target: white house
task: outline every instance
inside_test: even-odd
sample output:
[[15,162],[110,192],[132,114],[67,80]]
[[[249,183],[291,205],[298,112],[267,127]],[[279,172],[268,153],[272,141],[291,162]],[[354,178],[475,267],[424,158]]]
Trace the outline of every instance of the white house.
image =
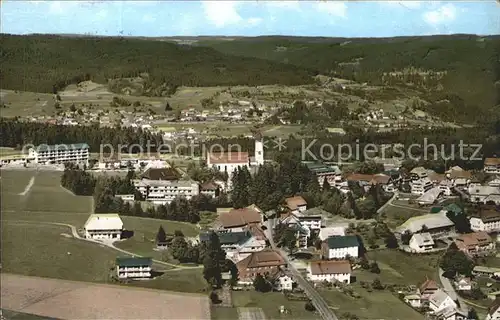
[[489,186],[483,186],[471,185],[473,186],[469,186],[468,190],[470,197],[470,202],[477,203],[486,203],[486,199],[492,195],[496,195],[500,194],[500,189],[499,187]]
[[154,204],[163,205],[171,203],[176,197],[184,197],[188,200],[199,194],[199,185],[196,181],[190,180],[160,180],[139,179],[131,181],[135,188],[142,194],[146,201],[150,201]]
[[[252,253],[261,251],[266,248],[266,242],[263,238],[259,239],[252,235],[250,231],[242,231],[238,232],[217,232],[222,249],[224,249],[226,253],[226,258],[231,260],[236,263],[241,260],[247,257]],[[199,235],[200,241],[208,241],[210,234],[208,233],[203,233]]]
[[476,232],[483,231],[488,233],[499,232],[500,230],[500,212],[493,209],[483,209],[477,213],[473,214],[470,219],[471,229]]
[[123,223],[121,219],[118,214],[91,214],[87,220],[84,226],[84,230],[85,238],[89,239],[100,240],[120,240],[123,227]]
[[435,244],[432,237],[429,232],[426,232],[422,233],[417,233],[413,234],[410,240],[409,245],[410,248],[412,252],[419,253],[423,253],[431,251],[434,247]]
[[433,293],[428,299],[429,303],[429,307],[433,313],[437,313],[442,310],[449,307],[456,308],[457,308],[457,305],[453,299],[441,289],[439,289]]
[[421,301],[422,299],[420,295],[418,294],[409,294],[404,297],[404,301],[408,304],[414,308],[420,308],[422,305]]
[[458,291],[468,291],[472,290],[472,282],[470,278],[466,277],[462,277],[455,283]]
[[417,180],[414,180],[410,181],[410,185],[411,193],[414,194],[418,195],[422,195],[433,187],[433,183],[432,182],[428,177],[424,177]]
[[488,310],[488,314],[487,315],[486,320],[500,320],[500,297],[497,297],[491,305]]
[[291,213],[295,215],[297,215],[307,210],[307,203],[303,197],[299,196],[293,196],[295,197],[290,197],[285,199],[286,206]]
[[466,312],[459,310],[456,308],[450,306],[450,307],[445,308],[436,313],[435,314],[436,318],[442,320],[466,320],[468,319],[468,315]]
[[335,225],[337,226],[332,226],[324,228],[321,228],[321,229],[318,236],[321,241],[325,241],[328,238],[334,236],[344,236],[345,234],[345,230],[349,227],[346,225]]
[[275,274],[271,275],[273,277],[274,281],[275,288],[274,289],[278,291],[292,291],[294,283],[294,281],[291,275],[287,274],[282,268],[278,268]]
[[323,216],[329,216],[329,213],[325,211],[320,208],[313,208],[303,211],[299,211],[296,215],[300,222],[302,226],[306,227],[312,231],[319,231],[322,227],[323,220]]
[[347,257],[351,257],[356,258],[359,256],[359,249],[360,245],[357,236],[351,235],[346,236],[333,236],[326,239],[322,244],[322,259],[343,259]]
[[152,258],[140,257],[120,257],[116,259],[116,274],[119,279],[143,279],[151,277],[152,263]]
[[34,158],[34,163],[47,164],[51,164],[72,163],[83,164],[88,166],[89,154],[89,148],[88,144],[84,143],[78,143],[76,144],[70,144],[48,145],[40,145],[34,148],[31,148],[28,150],[30,158]]
[[349,284],[351,276],[351,266],[349,261],[345,260],[331,260],[329,261],[314,261],[310,263],[307,269],[307,278],[312,281],[317,282],[327,281],[328,282],[334,282],[338,281],[342,283]]

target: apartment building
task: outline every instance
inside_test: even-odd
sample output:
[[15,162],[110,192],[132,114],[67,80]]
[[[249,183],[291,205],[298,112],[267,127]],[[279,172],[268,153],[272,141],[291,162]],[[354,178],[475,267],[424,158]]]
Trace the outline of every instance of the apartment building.
[[322,186],[325,180],[332,186],[335,186],[339,184],[343,181],[342,172],[338,166],[329,166],[322,163],[314,162],[302,162],[310,171],[315,174],[318,180],[319,185]]
[[188,200],[199,194],[199,185],[196,181],[190,180],[156,180],[143,179],[139,180],[133,180],[133,185],[143,196],[146,200],[158,205],[163,205],[171,203],[176,197],[184,197]]
[[470,219],[471,229],[477,232],[484,231],[488,233],[499,232],[500,230],[500,211],[498,211],[494,208],[483,208],[478,212],[473,214]]
[[84,143],[78,143],[76,144],[69,144],[47,145],[40,145],[35,148],[31,148],[28,150],[29,158],[33,158],[35,163],[44,164],[57,164],[70,163],[83,164],[88,166],[89,156],[89,148],[88,144]]
[[433,187],[433,183],[428,177],[424,177],[417,180],[412,180],[410,183],[410,189],[412,194],[421,195],[422,195]]
[[461,234],[455,241],[456,246],[457,244],[458,249],[462,251],[469,256],[473,257],[480,256],[488,255],[495,251],[495,243],[489,235],[485,231],[466,234]]
[[118,214],[91,214],[84,225],[84,232],[85,238],[89,239],[100,240],[120,240],[123,229],[123,223],[121,219]]
[[359,250],[360,244],[356,235],[349,235],[347,236],[333,236],[326,239],[322,244],[322,250],[321,254],[323,259],[345,259],[346,257],[350,257],[357,258],[359,255]]
[[116,274],[119,279],[145,279],[151,277],[152,265],[152,258],[144,257],[117,257],[116,260]]
[[500,158],[486,158],[484,162],[484,171],[485,173],[496,174],[500,174]]

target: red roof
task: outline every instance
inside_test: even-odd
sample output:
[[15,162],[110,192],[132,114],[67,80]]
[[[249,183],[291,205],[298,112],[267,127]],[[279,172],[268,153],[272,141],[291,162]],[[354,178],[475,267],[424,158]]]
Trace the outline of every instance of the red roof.
[[209,153],[208,155],[208,159],[211,164],[244,164],[242,163],[248,164],[249,162],[249,156],[248,152],[221,152],[219,153]]

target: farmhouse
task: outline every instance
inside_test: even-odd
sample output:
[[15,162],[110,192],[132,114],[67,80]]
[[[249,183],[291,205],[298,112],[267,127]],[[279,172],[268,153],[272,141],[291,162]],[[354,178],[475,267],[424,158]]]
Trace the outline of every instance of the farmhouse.
[[321,254],[323,259],[345,259],[346,257],[350,257],[357,258],[359,255],[359,249],[360,245],[357,236],[353,235],[349,235],[347,236],[335,236],[327,238],[327,240],[322,243],[322,250]]
[[116,259],[116,272],[119,279],[142,279],[151,277],[152,258],[140,257],[120,257]]
[[244,284],[252,284],[255,277],[259,274],[264,275],[267,273],[272,274],[279,268],[285,267],[286,263],[282,257],[278,252],[271,249],[266,249],[261,251],[252,253],[248,257],[236,263],[236,266],[238,270],[239,279],[239,283]]
[[314,261],[309,264],[307,271],[307,276],[309,280],[316,282],[324,281],[333,282],[337,281],[348,284],[350,283],[351,273],[351,266],[349,261],[345,260],[340,260],[338,261],[332,260],[328,261]]
[[289,211],[291,213],[295,215],[296,215],[303,212],[307,209],[307,202],[300,196],[293,196],[295,197],[290,197],[285,199],[286,207]]
[[223,212],[219,215],[218,219],[214,224],[215,228],[220,232],[237,232],[246,231],[248,226],[252,224],[260,225],[263,221],[262,220],[263,218],[260,212],[253,208],[247,207],[248,208],[233,209],[228,212]]
[[428,252],[433,250],[435,244],[433,240],[431,235],[427,232],[423,233],[417,233],[413,234],[410,240],[409,245],[410,248],[412,252],[419,253],[423,253]]
[[481,208],[480,210],[472,215],[470,219],[471,229],[476,232],[483,231],[489,233],[496,232],[500,231],[500,212],[493,208]]
[[500,174],[500,158],[486,158],[484,162],[484,172],[487,173],[496,174]]
[[412,234],[417,233],[424,231],[430,233],[433,239],[437,239],[447,237],[454,235],[454,223],[447,217],[445,213],[440,212],[435,214],[428,214],[420,216],[413,217],[409,219],[404,223],[396,229],[395,235],[399,237],[404,233],[408,232]]
[[495,243],[489,235],[485,231],[466,234],[461,234],[455,241],[456,246],[457,244],[458,249],[462,251],[470,257],[474,257],[488,255],[495,251]]
[[100,240],[120,240],[123,227],[123,223],[121,219],[118,214],[91,214],[85,223],[84,228],[85,238],[89,239]]
[[137,179],[132,181],[134,186],[143,196],[146,200],[158,205],[163,205],[171,203],[176,197],[184,197],[188,200],[199,194],[199,187],[198,183],[192,180],[155,180],[143,179],[139,180]]
[[79,143],[77,144],[70,144],[48,145],[40,145],[35,148],[30,148],[28,152],[30,158],[34,158],[34,163],[45,164],[53,164],[72,163],[83,164],[88,166],[89,162],[89,148],[88,144],[84,143]]

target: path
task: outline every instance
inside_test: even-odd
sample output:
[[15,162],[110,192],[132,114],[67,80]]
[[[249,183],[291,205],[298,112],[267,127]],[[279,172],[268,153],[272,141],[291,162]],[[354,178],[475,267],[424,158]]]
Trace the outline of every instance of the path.
[[[67,227],[71,229],[72,236],[76,239],[89,242],[94,243],[105,246],[125,254],[135,257],[142,257],[142,256],[129,251],[124,250],[117,247],[111,242],[102,242],[97,240],[89,239],[80,236],[77,231],[76,227],[70,224],[63,223],[49,222],[42,222],[26,220],[7,220],[0,220],[4,222],[32,224],[41,225],[39,224],[53,225]],[[203,266],[190,267],[173,264],[158,260],[153,259],[152,261],[158,264],[173,267],[176,269],[199,269],[203,267]],[[169,271],[174,269],[170,269]]]
[[302,288],[310,299],[312,303],[323,319],[328,320],[338,320],[337,316],[335,315],[321,295],[318,292],[302,275],[293,265],[290,261],[287,254],[283,250],[279,250],[274,242],[273,235],[275,220],[271,219],[266,222],[266,227],[265,234],[269,241],[272,249],[277,250],[283,258],[287,264],[288,268],[291,272],[298,285]]
[[239,318],[239,320],[265,320],[266,318],[264,313],[262,309],[260,308],[243,308],[243,307],[237,309]]
[[454,301],[459,301],[460,307],[461,310],[467,313],[468,312],[468,308],[466,303],[456,292],[450,280],[447,278],[443,276],[444,271],[440,268],[438,269],[439,277],[440,281],[443,287],[443,291],[447,293]]
[[35,180],[35,176],[33,176],[28,183],[23,192],[19,193],[20,196],[25,196],[30,190],[34,184]]
[[378,209],[376,213],[379,214],[383,212],[386,208],[387,206],[391,206],[393,205],[392,203],[398,196],[398,192],[396,191],[390,199],[383,205]]

